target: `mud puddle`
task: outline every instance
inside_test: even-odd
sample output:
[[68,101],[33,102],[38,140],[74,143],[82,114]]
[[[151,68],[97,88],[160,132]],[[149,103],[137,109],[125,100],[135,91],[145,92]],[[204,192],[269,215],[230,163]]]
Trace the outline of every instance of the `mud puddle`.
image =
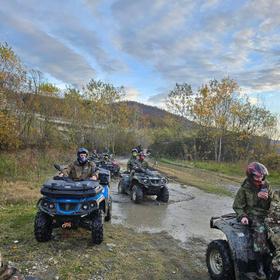
[[120,224],[133,229],[139,232],[146,232],[153,233],[166,232],[174,238],[180,241],[184,247],[188,247],[194,240],[199,240],[205,244],[210,240],[223,237],[222,233],[216,230],[210,229],[209,222],[211,217],[233,212],[232,207],[232,198],[206,193],[196,188],[188,186],[184,186],[174,181],[169,183],[170,200],[167,204],[163,203],[158,203],[153,196],[146,198],[142,204],[134,204],[128,195],[118,194],[117,189],[118,180],[111,183],[111,189],[113,201],[113,216],[112,223],[116,224]]

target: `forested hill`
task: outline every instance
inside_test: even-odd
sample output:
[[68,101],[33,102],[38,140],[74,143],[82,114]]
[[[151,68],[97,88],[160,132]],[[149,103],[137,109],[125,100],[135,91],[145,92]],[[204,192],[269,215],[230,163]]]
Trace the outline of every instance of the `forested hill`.
[[[12,107],[17,103],[19,98],[25,104],[33,103],[37,106],[33,106],[33,110],[37,113],[43,116],[48,110],[49,117],[56,119],[56,118],[61,119],[68,118],[68,113],[65,112],[66,103],[69,102],[63,97],[43,95],[23,94],[10,94],[7,101]],[[137,114],[140,120],[146,121],[146,125],[153,128],[162,127],[166,125],[166,118],[178,120],[179,122],[183,122],[185,128],[192,128],[194,123],[184,118],[183,119],[163,109],[156,107],[133,101],[122,101],[111,105],[117,107],[124,104],[136,114]],[[88,103],[84,99],[84,104]],[[75,105],[71,107],[74,109]]]
[[133,101],[125,101],[126,104],[131,108],[135,108],[135,111],[140,112],[141,116],[148,119],[152,122],[153,126],[157,126],[157,121],[161,122],[162,121],[166,118],[168,117],[173,118],[171,117],[178,119],[178,121],[183,121],[184,124],[186,128],[190,128],[194,126],[193,122],[186,119],[185,118],[183,119],[163,109],[159,108],[155,106],[148,105],[141,103]]

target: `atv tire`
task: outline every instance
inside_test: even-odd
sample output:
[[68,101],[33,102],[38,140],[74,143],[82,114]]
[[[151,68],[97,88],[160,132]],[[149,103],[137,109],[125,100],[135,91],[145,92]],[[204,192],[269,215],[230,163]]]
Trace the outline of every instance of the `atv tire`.
[[143,201],[143,197],[144,195],[142,190],[140,186],[135,185],[132,187],[131,194],[131,200],[132,200],[137,204],[141,203]]
[[92,237],[92,242],[95,244],[101,244],[103,240],[103,228],[102,215],[100,210],[95,213],[95,214],[92,219],[91,229]]
[[112,212],[112,199],[110,195],[109,202],[107,213],[104,219],[107,223],[109,221],[111,220]]
[[231,280],[235,279],[234,276],[234,272],[233,261],[232,261],[230,249],[227,241],[223,240],[213,240],[208,246],[206,254],[206,260],[208,271],[212,280]]
[[47,214],[41,211],[38,211],[35,218],[34,227],[34,233],[35,237],[38,242],[45,242],[50,240],[52,236],[52,218]]
[[157,197],[157,200],[160,201],[167,203],[169,199],[169,191],[167,187],[166,186],[164,187],[160,190],[160,192]]
[[118,186],[118,193],[121,194],[125,194],[124,185],[123,187],[122,180],[120,180]]

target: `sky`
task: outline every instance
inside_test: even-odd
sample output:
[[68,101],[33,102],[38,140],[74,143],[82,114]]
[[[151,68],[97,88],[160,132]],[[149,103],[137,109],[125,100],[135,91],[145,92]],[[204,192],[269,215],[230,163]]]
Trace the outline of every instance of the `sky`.
[[167,93],[174,88],[176,83],[189,83],[195,90],[212,79],[221,79],[228,76],[238,82],[244,94],[248,94],[251,101],[265,107],[275,113],[280,113],[280,0],[274,0],[207,0],[136,0],[48,0],[43,1],[27,0],[23,1],[9,0],[0,0],[0,42],[7,42],[17,53],[24,65],[30,68],[40,70],[49,81],[62,88],[67,84],[80,88],[88,83],[91,78],[126,87],[128,99],[156,106],[162,106]]

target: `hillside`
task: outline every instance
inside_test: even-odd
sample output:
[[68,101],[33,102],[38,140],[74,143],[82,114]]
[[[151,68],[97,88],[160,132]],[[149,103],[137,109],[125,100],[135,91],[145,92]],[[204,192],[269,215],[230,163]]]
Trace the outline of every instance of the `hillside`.
[[155,106],[152,106],[137,102],[133,101],[125,101],[126,104],[131,108],[133,108],[140,113],[142,117],[146,118],[152,121],[152,126],[155,126],[154,123],[158,123],[151,120],[155,119],[160,120],[162,120],[167,117],[171,117],[175,118],[179,121],[183,121],[184,124],[186,128],[192,128],[194,125],[194,123],[185,118],[183,119],[163,109],[159,108]]
[[[164,126],[164,119],[167,117],[174,118],[181,122],[183,121],[185,128],[193,128],[194,123],[186,119],[183,119],[163,109],[156,107],[133,101],[123,101],[115,105],[126,103],[128,107],[133,109],[133,111],[138,112],[140,119],[146,120],[148,122],[148,126],[155,128]],[[32,108],[40,115],[43,116],[47,109],[45,108],[52,108],[52,119],[60,119],[62,122],[65,117],[63,110],[64,101],[63,97],[50,96],[44,95],[36,95],[36,107]],[[10,93],[10,94],[6,96],[10,109],[16,110],[16,105],[19,101],[28,104],[31,98],[34,98],[34,95],[30,94],[23,94],[19,95],[14,93]],[[55,104],[55,106],[52,105]]]

